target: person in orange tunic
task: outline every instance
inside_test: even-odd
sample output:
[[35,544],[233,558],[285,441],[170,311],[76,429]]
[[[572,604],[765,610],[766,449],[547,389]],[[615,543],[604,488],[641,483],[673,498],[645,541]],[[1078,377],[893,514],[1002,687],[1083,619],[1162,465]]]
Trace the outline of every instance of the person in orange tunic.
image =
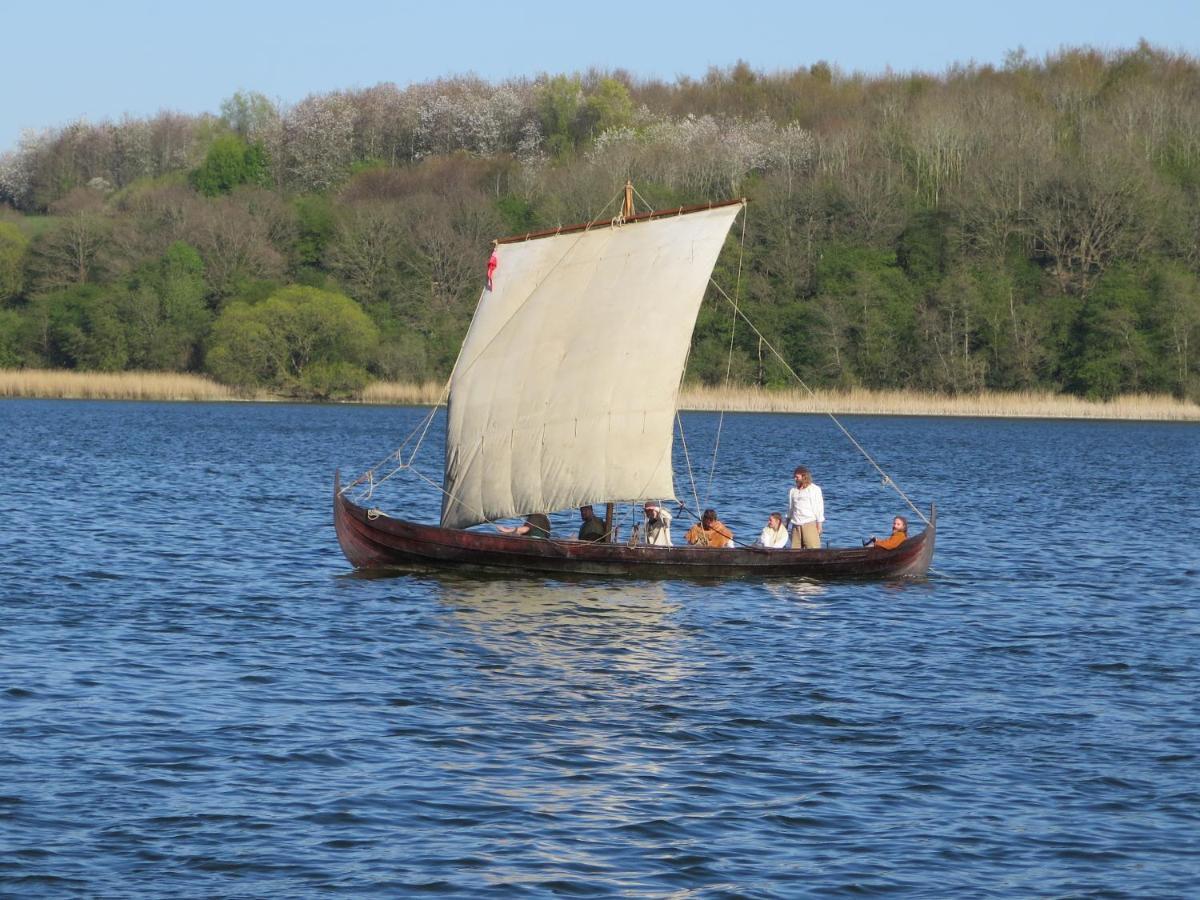
[[718,548],[727,546],[733,542],[733,532],[718,520],[715,510],[710,508],[705,510],[699,523],[695,525],[685,534],[688,544]]
[[883,549],[894,549],[904,542],[907,538],[907,529],[908,525],[906,517],[898,516],[893,520],[893,532],[887,539],[879,539],[872,535],[867,545]]

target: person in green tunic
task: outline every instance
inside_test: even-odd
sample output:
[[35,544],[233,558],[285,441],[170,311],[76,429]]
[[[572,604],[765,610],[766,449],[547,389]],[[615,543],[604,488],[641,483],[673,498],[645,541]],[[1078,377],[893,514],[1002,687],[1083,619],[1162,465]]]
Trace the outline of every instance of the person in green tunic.
[[606,538],[604,523],[596,517],[592,505],[580,507],[581,525],[578,532],[578,539],[582,541],[595,542],[603,542]]

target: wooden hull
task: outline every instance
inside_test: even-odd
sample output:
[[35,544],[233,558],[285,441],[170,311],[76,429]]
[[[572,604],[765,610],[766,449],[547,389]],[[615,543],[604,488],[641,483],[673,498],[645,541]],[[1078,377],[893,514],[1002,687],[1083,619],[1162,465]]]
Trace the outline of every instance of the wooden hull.
[[932,558],[936,533],[936,513],[931,514],[929,527],[894,550],[863,548],[804,550],[769,550],[757,548],[722,548],[629,546],[554,539],[547,540],[444,528],[407,522],[354,504],[341,493],[339,480],[335,479],[334,522],[338,540],[348,560],[357,568],[448,569],[565,576],[577,575],[652,578],[740,578],[885,579],[926,575]]

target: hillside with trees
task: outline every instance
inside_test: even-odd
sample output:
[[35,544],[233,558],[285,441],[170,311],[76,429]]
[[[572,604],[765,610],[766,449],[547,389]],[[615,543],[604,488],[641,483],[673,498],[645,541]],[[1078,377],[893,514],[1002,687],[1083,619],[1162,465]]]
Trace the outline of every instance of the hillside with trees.
[[[1143,45],[1119,53],[1070,48],[1038,61],[1014,51],[1002,66],[961,66],[939,75],[846,75],[823,63],[774,74],[742,65],[668,83],[618,71],[536,77],[494,84],[471,77],[316,95],[284,108],[255,93],[236,93],[212,116],[159,115],[32,132],[0,159],[0,367],[204,372],[230,385],[318,397],[351,395],[372,379],[417,380],[447,376],[481,290],[492,238],[605,216],[626,178],[657,209],[746,195],[745,233],[732,236],[714,276],[812,387],[900,387],[942,392],[1042,389],[1095,398],[1142,391],[1200,399],[1200,60]],[[695,334],[688,378],[712,384],[725,380],[733,317],[727,300],[710,289]],[[748,328],[733,331],[733,381],[782,386],[787,376]]]

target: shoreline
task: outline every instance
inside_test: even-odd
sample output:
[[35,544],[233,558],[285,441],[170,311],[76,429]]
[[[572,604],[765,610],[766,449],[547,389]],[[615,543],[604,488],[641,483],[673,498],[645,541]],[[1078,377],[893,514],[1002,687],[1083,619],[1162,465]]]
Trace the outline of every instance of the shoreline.
[[[951,396],[915,392],[856,389],[847,391],[822,390],[811,394],[797,389],[765,390],[753,387],[712,388],[692,385],[681,389],[678,408],[687,411],[753,412],[807,414],[960,417],[1168,422],[1200,422],[1200,405],[1163,395],[1124,395],[1108,401],[1090,401],[1069,395],[1029,392],[985,392],[977,395]],[[262,391],[240,393],[203,376],[174,373],[142,372],[99,373],[58,370],[0,370],[0,399],[75,399],[129,401],[205,402],[315,402]],[[359,397],[344,402],[372,405],[432,406],[442,398],[444,385],[436,382],[414,383],[376,382],[367,386]]]

